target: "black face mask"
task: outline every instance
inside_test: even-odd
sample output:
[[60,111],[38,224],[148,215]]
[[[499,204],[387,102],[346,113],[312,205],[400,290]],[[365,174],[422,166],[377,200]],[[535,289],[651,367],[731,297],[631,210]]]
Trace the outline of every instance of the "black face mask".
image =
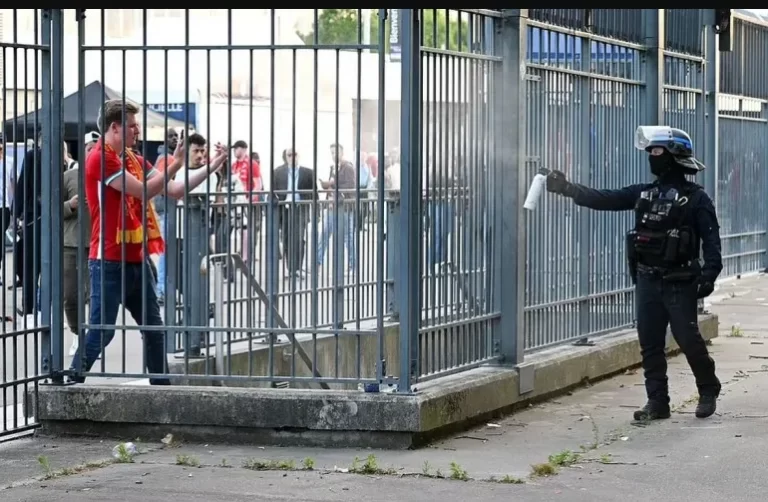
[[649,161],[652,174],[658,177],[662,177],[675,167],[675,160],[669,153],[665,152],[664,154],[656,156],[652,155],[649,155]]

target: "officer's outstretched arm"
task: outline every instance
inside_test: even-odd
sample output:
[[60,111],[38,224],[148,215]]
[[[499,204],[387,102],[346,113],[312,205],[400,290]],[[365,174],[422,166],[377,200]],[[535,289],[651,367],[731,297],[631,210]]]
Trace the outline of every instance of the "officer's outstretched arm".
[[612,211],[623,211],[633,209],[645,186],[641,184],[628,186],[620,189],[595,189],[582,185],[568,182],[565,174],[559,171],[552,171],[547,177],[547,191],[560,194],[572,198],[577,205],[597,210]]
[[721,241],[719,230],[719,224],[714,205],[710,197],[705,192],[700,191],[700,197],[695,212],[696,230],[701,239],[702,247],[702,255],[704,263],[702,267],[702,277],[713,283],[719,275],[723,267]]

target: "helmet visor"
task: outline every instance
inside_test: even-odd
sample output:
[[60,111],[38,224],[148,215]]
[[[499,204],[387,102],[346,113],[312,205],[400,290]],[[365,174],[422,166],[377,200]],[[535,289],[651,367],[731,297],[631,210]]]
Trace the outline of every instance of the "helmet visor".
[[672,128],[668,126],[639,126],[635,132],[634,145],[638,150],[645,151],[648,146],[652,143],[661,142],[665,144],[673,139]]

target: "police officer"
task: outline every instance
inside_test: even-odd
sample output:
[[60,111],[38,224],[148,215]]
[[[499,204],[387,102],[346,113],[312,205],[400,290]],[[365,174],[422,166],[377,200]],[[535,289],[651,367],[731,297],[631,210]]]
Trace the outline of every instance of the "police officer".
[[[704,165],[694,158],[691,139],[684,131],[664,126],[640,126],[635,134],[635,147],[647,151],[651,172],[657,179],[651,183],[631,185],[617,190],[599,190],[569,182],[563,172],[553,170],[547,177],[547,190],[573,199],[578,206],[607,211],[635,210],[635,226],[627,235],[627,249],[630,272],[636,285],[637,325],[648,400],[644,407],[634,412],[635,421],[670,418],[665,339],[668,324],[695,377],[700,398],[694,415],[699,418],[710,417],[715,411],[721,385],[715,373],[715,364],[698,329],[697,300],[712,294],[714,283],[722,269],[721,245],[718,221],[713,203],[702,187],[685,179],[685,174],[695,174],[704,169]],[[698,260],[701,247],[703,264]]]

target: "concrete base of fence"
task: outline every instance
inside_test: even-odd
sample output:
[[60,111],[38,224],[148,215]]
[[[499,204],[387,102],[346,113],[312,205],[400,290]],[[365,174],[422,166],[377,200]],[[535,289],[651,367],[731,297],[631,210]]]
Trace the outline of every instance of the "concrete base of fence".
[[[43,433],[55,435],[91,435],[158,440],[170,432],[180,440],[196,442],[223,442],[336,447],[366,447],[400,449],[418,446],[434,438],[511,411],[522,405],[560,393],[585,382],[610,376],[641,363],[635,332],[625,331],[597,339],[594,346],[562,346],[527,356],[524,371],[513,368],[487,366],[420,384],[414,395],[374,394],[340,390],[239,388],[176,386],[167,387],[86,385],[40,387],[38,409]],[[707,340],[717,337],[719,320],[713,314],[700,317],[700,330]],[[521,383],[521,373],[532,378],[532,391],[525,392],[531,382]],[[669,352],[679,350],[669,336]]]
[[[363,378],[375,378],[378,347],[378,337],[367,335],[356,336],[352,335],[318,335],[315,339],[297,342],[315,364],[320,375],[342,378],[355,379],[359,376]],[[312,377],[312,369],[302,361],[298,350],[290,343],[275,343],[271,359],[269,343],[253,343],[249,348],[247,342],[236,342],[223,356],[223,365],[231,375],[269,375],[272,366],[271,374],[279,381],[279,377]],[[197,380],[185,378],[181,375],[216,375],[215,357],[185,360],[181,357],[169,363],[169,373],[180,375],[172,379],[173,385],[244,387],[270,387],[269,383],[243,379],[235,381]],[[384,326],[384,333],[382,358],[386,360],[388,373],[393,376],[399,376],[399,325],[390,323]],[[337,390],[357,390],[357,383],[330,383],[329,388]],[[310,382],[293,381],[290,388],[318,388],[317,384]],[[376,326],[371,322],[368,327],[372,330]]]

